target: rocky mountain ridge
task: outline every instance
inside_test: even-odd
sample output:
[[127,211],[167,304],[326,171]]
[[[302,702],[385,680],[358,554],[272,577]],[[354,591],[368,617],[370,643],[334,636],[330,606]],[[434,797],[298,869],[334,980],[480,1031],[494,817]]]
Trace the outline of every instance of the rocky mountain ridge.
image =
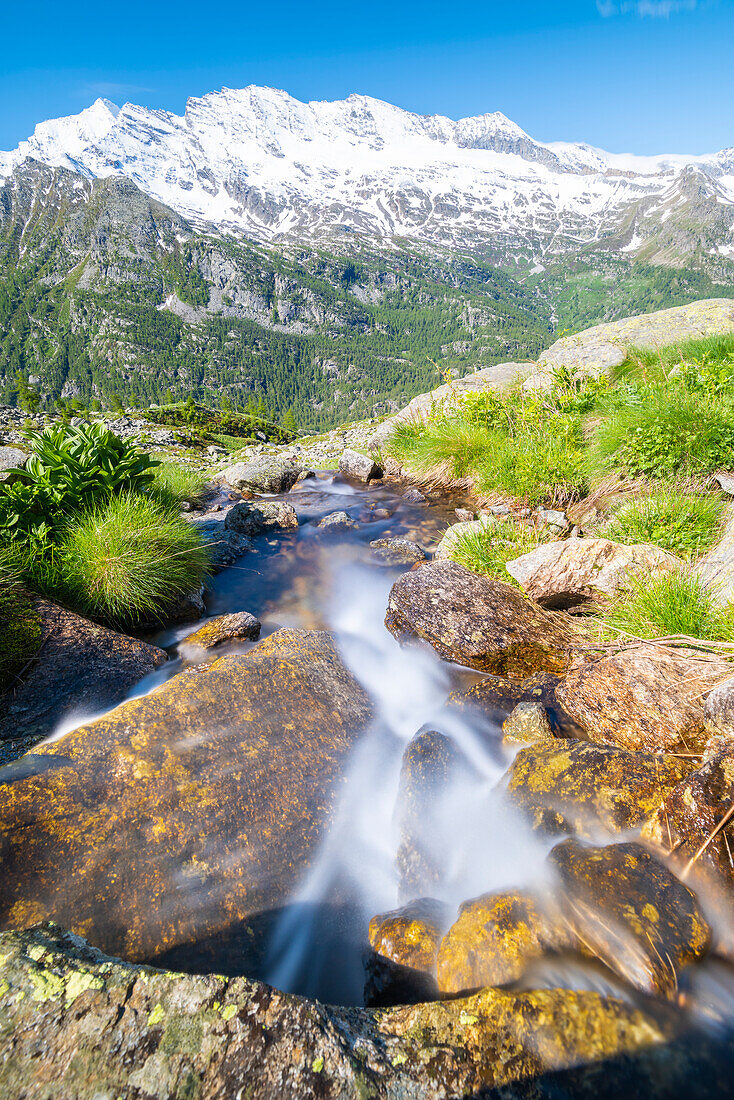
[[[393,240],[402,237],[432,245],[489,250],[528,268],[581,247],[599,244],[645,258],[697,259],[715,266],[734,257],[734,152],[730,149],[707,156],[664,155],[651,157],[611,154],[584,144],[538,142],[499,112],[454,121],[442,116],[422,116],[356,93],[341,101],[303,103],[280,90],[253,86],[243,89],[228,89],[189,99],[183,116],[128,103],[121,108],[102,98],[75,116],[41,122],[27,141],[0,157],[0,178],[8,178],[27,158],[71,170],[84,180],[123,176],[197,225],[264,241],[307,239],[333,244],[355,236]],[[704,232],[691,234],[691,221]]]

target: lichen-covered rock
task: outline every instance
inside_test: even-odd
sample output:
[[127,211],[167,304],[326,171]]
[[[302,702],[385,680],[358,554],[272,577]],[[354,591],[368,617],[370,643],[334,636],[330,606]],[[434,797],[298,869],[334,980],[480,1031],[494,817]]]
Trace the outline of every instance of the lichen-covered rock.
[[433,729],[416,734],[403,754],[395,814],[400,836],[396,862],[400,877],[399,898],[403,901],[431,894],[441,881],[445,868],[447,839],[440,818],[441,807],[451,785],[467,773],[468,765],[463,754],[452,739]]
[[703,878],[730,891],[734,891],[734,838],[726,828],[716,834],[716,829],[734,802],[734,741],[721,739],[702,763],[669,792],[642,829],[643,837],[659,846],[678,868],[683,869],[694,856],[700,852],[692,868],[694,879]]
[[476,519],[472,518],[452,524],[444,533],[434,552],[434,560],[438,561],[451,559],[458,542],[467,535],[480,534],[494,527],[496,522],[492,515],[483,515]]
[[259,501],[255,502],[241,501],[233,506],[228,512],[225,519],[225,528],[251,537],[268,531],[282,529],[293,529],[298,527],[298,516],[293,506],[285,501]]
[[372,480],[382,477],[382,470],[375,460],[352,449],[348,448],[340,455],[338,466],[340,473],[347,477],[367,483]]
[[260,636],[261,622],[249,612],[238,612],[213,618],[184,639],[180,644],[184,646],[190,646],[208,650],[229,641],[246,640],[255,640]]
[[421,898],[410,902],[400,908],[373,917],[369,925],[368,938],[371,950],[365,961],[367,976],[365,988],[365,1003],[372,1006],[403,1003],[413,1003],[436,998],[438,993],[435,977],[436,959],[441,938],[451,919],[451,908],[444,903],[432,898]]
[[506,564],[507,572],[517,581],[528,596],[542,606],[560,608],[569,607],[589,599],[614,596],[633,576],[655,570],[676,571],[682,564],[679,559],[655,546],[645,544],[627,546],[602,538],[575,538],[547,543]]
[[245,462],[237,463],[224,470],[220,477],[220,481],[236,490],[251,490],[258,493],[277,494],[289,491],[297,481],[302,471],[302,467],[294,463],[273,457],[263,457]]
[[415,637],[430,644],[443,658],[498,675],[521,679],[537,671],[559,672],[569,664],[569,652],[580,636],[559,615],[540,609],[507,584],[475,574],[454,562],[443,561],[428,563],[403,575],[395,582],[390,593],[386,621],[387,628],[398,637]]
[[704,719],[708,735],[723,734],[734,739],[734,677],[719,684],[708,693],[704,702]]
[[247,1096],[254,1100],[278,1097],[318,1097],[325,1100],[371,1097],[392,1100],[444,1100],[448,1097],[490,1095],[500,1087],[508,1097],[537,1097],[545,1079],[553,1094],[600,1100],[643,1094],[650,1100],[665,1100],[673,1095],[701,1098],[727,1094],[732,1046],[720,1040],[718,1053],[700,1032],[688,1040],[683,1034],[683,1021],[591,992],[556,989],[524,992],[487,989],[472,997],[379,1010],[327,1006],[283,993],[247,979],[179,974],[132,965],[100,954],[54,928],[0,934],[0,1093],[5,1100],[93,1100],[102,1096],[163,1100]]
[[420,545],[410,539],[399,537],[385,537],[371,541],[370,545],[375,559],[385,565],[409,564],[425,561],[426,553]]
[[556,694],[556,690],[562,678],[551,673],[536,673],[518,683],[499,676],[487,676],[465,691],[452,692],[448,699],[448,706],[452,709],[473,712],[494,724],[502,724],[506,716],[521,702],[538,703],[543,706],[554,734],[564,737],[579,738],[584,733],[559,704]]
[[80,718],[121,702],[137,682],[166,662],[168,658],[162,649],[91,622],[47,600],[37,599],[34,606],[40,618],[39,658],[12,692],[2,698],[0,722],[0,740],[17,743],[18,753],[51,734],[58,725],[73,714],[78,714]]
[[18,471],[24,468],[28,458],[28,454],[18,448],[9,446],[0,446],[0,484],[10,484],[19,479],[19,475]]
[[508,746],[555,740],[547,713],[541,703],[529,702],[519,702],[503,723],[502,727],[503,737],[503,743]]
[[197,949],[199,964],[222,970],[226,950],[256,973],[267,920],[288,897],[323,839],[340,791],[345,762],[373,715],[369,698],[341,662],[327,633],[281,629],[243,654],[223,657],[209,665],[184,671],[148,695],[132,700],[65,736],[62,742],[38,746],[35,756],[64,754],[53,768],[6,785],[0,805],[3,874],[0,878],[0,921],[3,927],[26,927],[43,919],[54,919],[115,954],[143,962],[164,956],[186,966]]
[[358,524],[344,511],[335,511],[325,516],[318,522],[317,526],[323,529],[327,529],[335,532],[355,528]]
[[529,894],[512,892],[487,894],[463,903],[458,917],[441,941],[437,958],[437,976],[439,989],[445,993],[459,993],[487,986],[501,986],[518,980],[529,964],[548,952],[566,945],[568,938],[558,918]]
[[572,832],[581,835],[593,835],[601,828],[611,832],[620,832],[641,825],[690,770],[691,762],[681,758],[630,752],[580,741],[556,741],[533,744],[519,752],[509,770],[507,778],[507,795],[536,828],[549,832]]
[[570,671],[557,690],[557,696],[562,706],[585,731],[590,740],[636,751],[660,752],[671,751],[690,751],[703,747],[705,740],[702,696],[731,671],[731,666],[724,660],[693,650],[641,643],[595,661],[584,662]]
[[569,839],[554,847],[548,858],[560,880],[564,915],[575,935],[584,947],[632,985],[648,993],[659,993],[672,998],[678,991],[680,970],[707,953],[712,934],[695,895],[639,843],[624,843],[593,847]]

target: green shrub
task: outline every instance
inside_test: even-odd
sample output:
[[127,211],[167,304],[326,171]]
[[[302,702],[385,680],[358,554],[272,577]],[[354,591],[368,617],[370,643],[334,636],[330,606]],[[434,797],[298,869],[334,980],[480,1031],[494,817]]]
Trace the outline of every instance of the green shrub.
[[714,543],[720,530],[725,512],[725,503],[720,497],[710,494],[694,494],[674,489],[662,489],[649,496],[635,500],[624,506],[606,526],[604,534],[610,538],[626,544],[650,543],[683,557],[691,557],[704,552]]
[[76,609],[117,625],[129,625],[141,620],[158,617],[179,597],[189,594],[200,585],[208,567],[208,552],[195,527],[154,501],[130,495],[115,496],[71,520],[59,543],[58,560],[62,588]]
[[41,627],[39,615],[34,609],[30,598],[21,583],[22,569],[14,557],[6,550],[0,552],[0,694],[10,689],[18,675],[38,651],[41,641]]
[[536,548],[542,540],[537,529],[529,526],[516,524],[508,520],[488,525],[481,529],[470,530],[458,536],[450,552],[451,559],[473,572],[491,576],[517,586],[516,582],[507,572],[505,568],[506,563]]
[[682,571],[673,573],[657,572],[637,576],[612,602],[605,617],[607,625],[616,631],[621,631],[639,638],[655,638],[680,635],[711,641],[734,641],[734,613],[731,608],[721,609],[715,604],[701,579],[694,574]]
[[204,480],[199,473],[174,462],[160,462],[154,472],[154,476],[150,491],[152,496],[166,506],[175,507],[187,502],[191,504],[197,503],[202,498],[204,487]]
[[734,385],[734,335],[718,335],[682,342],[657,350],[631,349],[625,363],[614,372],[617,379],[636,380],[646,383],[676,381],[684,385],[686,389],[715,394],[731,393]]
[[619,468],[629,475],[659,479],[683,474],[703,474],[731,466],[734,455],[734,405],[730,400],[689,391],[678,385],[661,386],[655,385],[635,394],[632,401],[612,407],[596,427],[588,458],[589,470],[597,475]]

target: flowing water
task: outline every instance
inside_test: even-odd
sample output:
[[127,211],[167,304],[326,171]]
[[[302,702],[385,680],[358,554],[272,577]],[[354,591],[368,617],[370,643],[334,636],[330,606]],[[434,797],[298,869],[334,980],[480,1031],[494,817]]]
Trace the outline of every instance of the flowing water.
[[[424,504],[406,504],[397,488],[379,484],[357,488],[330,474],[320,474],[286,494],[301,519],[298,529],[255,539],[255,549],[213,579],[207,598],[207,615],[249,610],[263,621],[263,637],[284,626],[332,630],[344,662],[374,701],[375,719],[348,760],[341,798],[327,835],[289,902],[274,921],[261,973],[257,974],[277,987],[333,1002],[361,1004],[364,976],[362,956],[369,918],[398,905],[396,800],[402,755],[408,742],[421,729],[436,729],[454,739],[468,762],[436,806],[426,844],[432,846],[444,873],[434,894],[454,907],[475,895],[504,888],[544,888],[550,884],[546,856],[555,841],[538,837],[504,801],[496,786],[510,762],[497,727],[486,721],[464,719],[443,706],[449,691],[475,683],[478,674],[441,662],[431,650],[414,645],[401,648],[382,623],[390,587],[403,568],[378,565],[368,543],[383,536],[404,536],[432,548],[454,515],[459,498]],[[533,985],[593,988],[629,995],[609,973],[582,963],[554,960],[534,969]],[[727,965],[717,963],[697,969],[694,1000],[702,1014],[718,1021],[732,1016],[734,982]],[[193,629],[187,625],[156,638],[172,654],[170,663],[138,686],[134,694],[144,693],[186,666],[188,654],[178,651],[178,642]],[[336,532],[318,528],[318,519],[335,510],[346,510],[358,526]],[[222,942],[218,968],[237,973],[236,944]],[[193,946],[188,956],[178,954],[172,964],[197,969],[211,968],[211,953],[197,962]],[[196,907],[195,888],[180,874],[176,889],[192,889],[192,911]],[[228,651],[245,651],[254,643],[242,643]],[[60,742],[69,725],[55,735]]]

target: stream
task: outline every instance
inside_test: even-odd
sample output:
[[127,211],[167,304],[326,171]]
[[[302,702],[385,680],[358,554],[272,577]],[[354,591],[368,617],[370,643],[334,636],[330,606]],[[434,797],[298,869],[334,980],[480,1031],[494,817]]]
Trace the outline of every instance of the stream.
[[[415,645],[401,647],[383,625],[389,591],[397,576],[410,566],[388,567],[377,562],[369,543],[376,538],[401,536],[432,550],[464,500],[450,497],[421,504],[404,502],[401,487],[381,483],[357,487],[328,472],[297,484],[284,498],[297,509],[299,528],[256,537],[253,550],[211,580],[206,600],[208,617],[248,610],[262,621],[262,638],[285,626],[333,632],[342,660],[372,699],[375,718],[348,759],[338,806],[324,840],[287,904],[273,918],[261,968],[253,975],[279,988],[331,1003],[362,1005],[365,974],[363,959],[370,918],[398,906],[396,799],[404,750],[417,731],[434,729],[451,737],[471,766],[457,776],[435,810],[425,841],[443,872],[433,895],[457,910],[462,901],[490,891],[530,888],[543,892],[551,884],[546,855],[559,838],[540,836],[510,807],[497,787],[513,755],[502,747],[499,726],[444,708],[447,695],[481,680],[479,673],[442,662],[431,649]],[[575,959],[557,958],[534,968],[525,987],[591,989],[627,998],[635,997],[609,970]],[[190,943],[154,960],[155,964],[198,972],[240,973],[237,940],[225,937],[199,953],[195,934]],[[695,1001],[703,1017],[719,1021],[732,1018],[734,981],[728,966],[714,961],[696,968]],[[197,627],[187,623],[151,638],[170,653],[170,662],[138,685],[131,697],[143,695],[203,656],[186,653],[180,642]],[[197,916],[197,887],[182,865],[171,878],[171,889],[190,890],[191,913]],[[318,528],[320,518],[343,509],[357,522],[354,529]],[[205,660],[247,650],[257,643],[248,642],[218,647]],[[55,732],[53,740],[62,742],[68,726]]]

